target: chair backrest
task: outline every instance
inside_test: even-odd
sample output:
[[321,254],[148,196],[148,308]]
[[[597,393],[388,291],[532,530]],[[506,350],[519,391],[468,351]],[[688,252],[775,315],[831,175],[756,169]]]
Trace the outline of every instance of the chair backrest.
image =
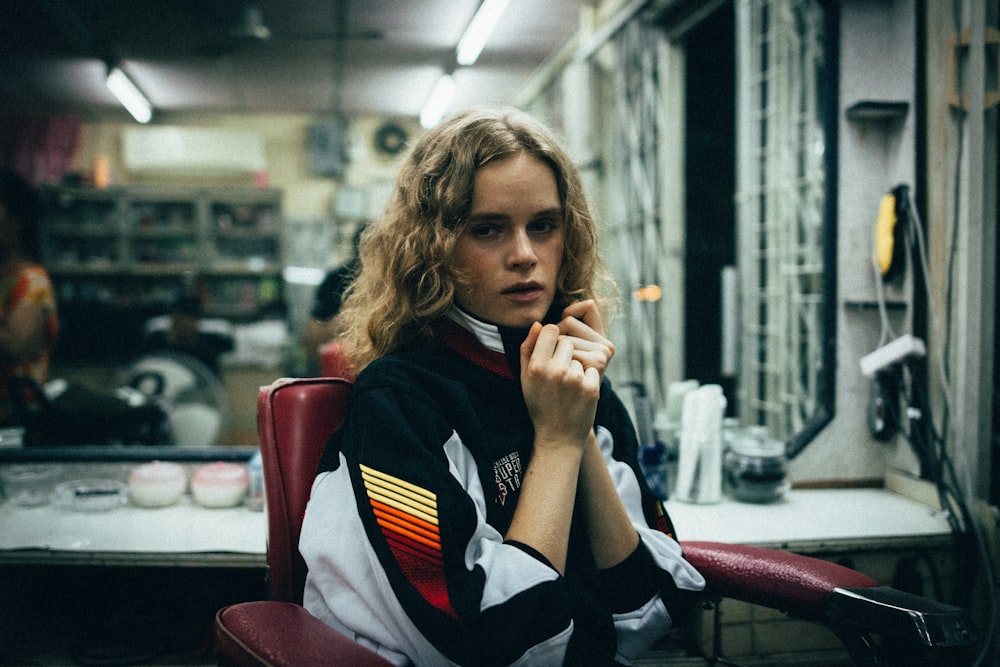
[[270,599],[301,604],[307,568],[297,548],[305,510],[321,454],[329,437],[344,419],[352,387],[351,383],[342,378],[310,378],[281,379],[261,389],[258,398],[258,430],[263,466],[268,530],[267,557],[269,572],[268,589]]
[[344,355],[342,347],[339,341],[335,339],[325,343],[320,346],[319,353],[320,373],[326,377],[332,377],[345,378],[352,381],[354,377],[352,367],[346,356]]

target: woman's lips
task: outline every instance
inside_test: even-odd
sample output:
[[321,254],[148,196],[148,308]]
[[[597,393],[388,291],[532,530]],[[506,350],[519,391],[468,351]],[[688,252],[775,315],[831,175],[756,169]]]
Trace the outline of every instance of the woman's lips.
[[504,290],[502,295],[515,301],[531,301],[538,298],[544,291],[541,285],[534,283],[527,283],[523,284],[518,284]]

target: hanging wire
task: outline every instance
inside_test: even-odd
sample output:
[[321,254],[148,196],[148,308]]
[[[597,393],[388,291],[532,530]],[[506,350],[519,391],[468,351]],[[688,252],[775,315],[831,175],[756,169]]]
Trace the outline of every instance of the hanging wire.
[[[924,443],[935,456],[936,462],[933,473],[944,509],[956,508],[964,526],[963,534],[973,536],[985,581],[989,606],[989,617],[984,640],[974,664],[978,667],[984,663],[997,633],[998,609],[997,585],[983,531],[972,510],[975,500],[972,495],[971,463],[966,456],[961,466],[961,479],[949,454],[949,436],[954,450],[967,454],[964,444],[965,436],[959,423],[949,426],[954,409],[954,398],[951,390],[949,360],[952,342],[952,328],[951,315],[953,302],[954,272],[958,249],[958,228],[961,211],[961,186],[963,171],[966,112],[955,108],[956,152],[954,166],[952,212],[946,273],[944,317],[936,310],[930,283],[930,274],[925,241],[919,211],[911,195],[909,224],[917,251],[918,265],[927,286],[929,314],[938,347],[937,360],[944,403],[940,429],[936,428],[931,414],[929,397],[915,394],[925,389],[919,383],[909,382],[912,392],[910,404],[922,406],[921,419],[925,419],[932,442]],[[961,0],[952,0],[952,10],[955,32],[960,31],[963,23]],[[954,531],[959,532],[956,516],[952,523]],[[959,80],[955,84],[961,89],[963,83]]]

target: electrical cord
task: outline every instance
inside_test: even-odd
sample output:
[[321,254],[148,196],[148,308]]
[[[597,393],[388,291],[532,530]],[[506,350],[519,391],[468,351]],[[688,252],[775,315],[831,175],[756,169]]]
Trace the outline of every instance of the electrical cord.
[[[960,424],[951,422],[953,399],[949,377],[948,352],[951,348],[952,328],[950,317],[941,318],[936,309],[930,288],[930,274],[920,215],[911,193],[908,237],[912,234],[918,260],[917,265],[928,288],[928,304],[931,322],[937,333],[934,338],[939,342],[937,357],[940,386],[944,398],[941,428],[935,426],[929,399],[918,382],[913,381],[911,365],[917,362],[907,360],[907,381],[902,384],[909,388],[907,404],[916,408],[914,416],[925,424],[931,441],[924,442],[914,434],[920,429],[909,429],[905,436],[915,450],[930,453],[932,482],[936,485],[942,506],[948,513],[949,522],[955,535],[973,539],[986,585],[989,607],[989,618],[984,641],[978,656],[973,664],[977,666],[983,664],[997,631],[998,611],[997,585],[983,532],[970,508],[974,501],[968,462],[963,467],[964,475],[961,479],[948,449],[948,436],[952,435],[956,444],[964,440]],[[954,283],[952,279],[957,251],[957,232],[960,209],[959,188],[964,118],[960,118],[958,125],[958,156],[956,163],[955,195],[947,272],[945,308],[947,313],[951,312]]]

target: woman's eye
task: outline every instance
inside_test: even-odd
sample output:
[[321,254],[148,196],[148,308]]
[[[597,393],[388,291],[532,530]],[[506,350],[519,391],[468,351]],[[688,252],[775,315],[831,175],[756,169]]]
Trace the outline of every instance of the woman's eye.
[[558,226],[557,222],[550,218],[544,218],[532,222],[529,228],[530,231],[538,233],[544,233],[552,231]]
[[499,231],[497,227],[493,225],[477,225],[470,230],[473,236],[480,238],[490,238],[497,235]]

